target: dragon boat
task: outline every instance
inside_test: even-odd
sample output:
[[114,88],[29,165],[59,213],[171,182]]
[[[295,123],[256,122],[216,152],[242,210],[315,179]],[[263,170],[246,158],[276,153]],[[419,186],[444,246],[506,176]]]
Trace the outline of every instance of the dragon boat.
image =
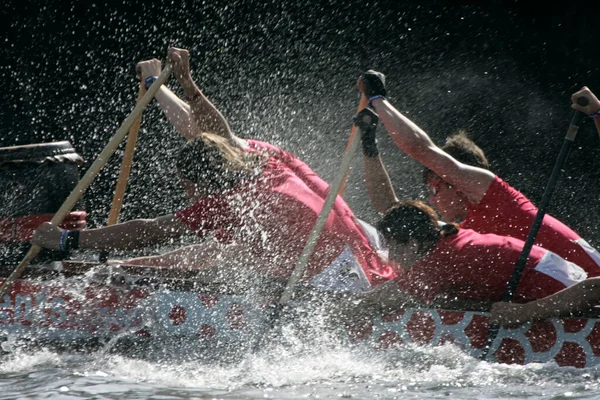
[[[125,335],[161,345],[167,339],[190,339],[201,347],[214,347],[218,345],[248,342],[265,324],[269,315],[269,301],[265,298],[239,293],[227,293],[217,287],[194,279],[194,273],[148,267],[120,265],[111,267],[76,261],[55,262],[29,269],[27,276],[18,280],[0,301],[0,336],[5,340],[12,338],[26,338],[43,343],[62,343],[68,345],[87,343],[106,343],[119,336]],[[407,308],[391,314],[373,315],[343,329],[342,340],[350,344],[366,345],[382,351],[393,349],[402,344],[435,345],[453,343],[477,358],[483,352],[489,324],[486,312],[419,308]],[[583,368],[600,364],[600,318],[578,317],[545,320],[502,328],[493,345],[488,359],[502,363],[517,364],[555,362],[559,365]],[[95,278],[90,279],[92,267],[98,267]],[[87,274],[86,280],[68,281]]]
[[[59,343],[67,347],[96,343],[101,345],[122,337],[131,337],[160,346],[166,338],[192,340],[198,347],[213,348],[230,343],[247,343],[263,330],[272,308],[273,298],[257,292],[233,292],[223,285],[199,279],[198,272],[128,265],[109,266],[90,262],[66,260],[67,255],[56,251],[44,251],[0,299],[0,343],[22,340],[42,343]],[[78,181],[77,166],[83,161],[67,141],[48,144],[0,148],[0,192],[4,197],[0,211],[0,282],[7,278],[28,247],[27,238],[38,225],[50,218]],[[405,344],[438,345],[453,343],[476,357],[483,353],[489,325],[487,312],[408,307],[391,314],[376,314],[360,319],[342,329],[341,339],[351,344],[364,345],[383,351]],[[491,348],[488,359],[499,362],[517,364],[555,362],[559,365],[583,368],[600,364],[600,319],[596,316],[577,317],[545,320],[502,328]],[[64,226],[70,229],[83,229],[86,224],[86,211],[74,211],[65,219]]]

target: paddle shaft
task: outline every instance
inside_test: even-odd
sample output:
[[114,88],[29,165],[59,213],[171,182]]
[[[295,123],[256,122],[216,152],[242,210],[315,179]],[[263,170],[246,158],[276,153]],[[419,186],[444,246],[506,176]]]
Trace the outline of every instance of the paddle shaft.
[[301,254],[276,306],[271,309],[267,324],[263,324],[261,329],[251,347],[252,352],[257,351],[266,337],[267,331],[275,326],[276,321],[279,319],[283,306],[292,298],[294,290],[297,284],[302,278],[306,270],[309,261],[319,237],[332,209],[340,189],[343,185],[351,162],[358,149],[361,139],[362,133],[360,129],[355,129],[348,144],[339,169],[334,181],[331,185],[321,211],[317,218],[315,225],[309,237]]
[[292,297],[294,288],[304,275],[310,258],[312,254],[322,230],[328,218],[340,190],[346,180],[347,172],[360,144],[362,132],[357,128],[351,138],[341,162],[338,173],[330,187],[328,194],[312,231],[290,277],[279,301],[280,306],[286,304]]
[[[565,163],[570,148],[576,137],[579,126],[585,114],[577,111],[573,116],[558,157],[548,182],[539,207],[524,244],[523,248],[504,293],[502,301],[507,302],[511,301],[522,276],[537,234],[543,222],[547,207],[549,203],[557,183],[561,170]],[[491,324],[489,329],[485,347],[480,359],[486,359],[497,336],[501,326],[497,324]]]
[[[356,125],[353,125],[345,152],[346,153],[349,151],[354,137],[358,128]],[[359,112],[368,106],[368,99],[362,93],[360,99],[358,108],[357,113]],[[343,178],[342,183],[338,191],[338,195],[342,195],[344,191],[346,182],[349,176],[350,171],[348,167]]]
[[[134,109],[124,121],[94,162],[90,167],[53,217],[50,222],[55,225],[59,225],[80,199],[85,191],[101,170],[106,165],[109,158],[116,150],[136,120],[141,115],[160,87],[167,79],[171,72],[172,67],[168,64],[163,70],[158,78],[151,86],[145,94],[136,105]],[[11,284],[20,277],[26,268],[42,249],[40,246],[33,245],[20,263],[9,277],[5,280],[0,288],[0,296],[4,295]]]
[[[120,213],[133,161],[133,157],[138,137],[142,119],[142,113],[136,119],[130,129],[127,138],[126,147],[124,153],[120,172],[116,186],[110,213],[108,219],[107,225],[113,225],[117,223]],[[143,97],[145,92],[144,83],[142,82],[139,89],[137,100],[138,103]]]

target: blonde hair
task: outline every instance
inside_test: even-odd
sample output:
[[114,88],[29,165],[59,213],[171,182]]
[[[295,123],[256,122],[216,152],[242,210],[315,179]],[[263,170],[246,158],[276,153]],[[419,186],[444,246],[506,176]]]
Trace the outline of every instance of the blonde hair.
[[242,180],[257,177],[262,170],[264,156],[246,151],[232,145],[228,139],[213,133],[203,132],[193,139],[187,142],[180,151],[177,163],[177,169],[184,178],[202,186],[211,192],[217,192],[234,186]]

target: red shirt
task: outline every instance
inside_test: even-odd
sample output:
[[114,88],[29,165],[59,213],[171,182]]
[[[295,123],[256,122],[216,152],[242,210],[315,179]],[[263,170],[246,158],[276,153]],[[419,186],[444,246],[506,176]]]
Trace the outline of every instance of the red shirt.
[[[460,224],[461,228],[471,229],[483,234],[490,233],[525,240],[538,210],[528,198],[496,176],[482,199],[478,204],[469,206],[467,218]],[[591,253],[596,251],[570,228],[550,215],[546,214],[536,237],[536,245],[545,248],[578,265],[586,271],[589,277],[600,276],[600,267],[585,249],[589,247]],[[586,243],[584,247],[580,244]]]
[[[281,163],[288,168],[311,190],[324,199],[327,197],[329,190],[329,185],[305,163],[292,154],[284,150],[269,143],[248,139],[247,141],[251,149],[257,151],[268,151],[275,163]],[[334,208],[337,209],[346,210],[348,214],[353,214],[351,210],[341,196],[337,196]]]
[[[225,193],[205,197],[174,215],[200,236],[220,230],[226,230],[232,239],[249,247],[257,258],[253,264],[263,273],[278,278],[286,279],[290,275],[306,243],[324,203],[324,198],[311,189],[284,163],[273,155],[268,161],[261,177],[250,183],[244,183]],[[348,245],[364,270],[371,284],[376,284],[395,278],[396,274],[393,268],[382,261],[370,245],[366,236],[355,222],[352,212],[338,195],[334,209],[327,221],[309,262],[306,277],[311,278],[329,266]]]
[[[428,302],[432,301],[437,295],[445,295],[462,299],[485,300],[500,301],[521,252],[524,242],[517,239],[489,234],[483,235],[469,229],[460,229],[457,234],[442,239],[431,252],[408,270],[401,273],[397,281],[401,289]],[[530,255],[513,299],[517,302],[526,302],[553,294],[572,284],[585,279],[585,274],[582,269],[563,260],[547,250],[534,246]]]

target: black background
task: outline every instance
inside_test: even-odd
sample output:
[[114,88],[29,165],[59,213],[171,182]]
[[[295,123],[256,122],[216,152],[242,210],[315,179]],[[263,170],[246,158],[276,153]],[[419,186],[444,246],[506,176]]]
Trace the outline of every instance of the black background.
[[[600,94],[598,3],[579,1],[528,2],[524,1],[306,1],[193,1],[112,3],[105,1],[9,1],[0,8],[1,43],[0,146],[69,140],[90,165],[131,110],[137,93],[134,68],[136,61],[155,57],[164,59],[169,41],[192,52],[192,70],[197,82],[229,120],[237,135],[269,141],[297,154],[327,181],[334,179],[358,102],[355,81],[361,72],[372,67],[387,74],[389,99],[442,145],[445,137],[460,128],[468,129],[491,161],[493,171],[538,203],[571,119],[570,95],[585,84]],[[157,216],[184,205],[172,163],[176,150],[183,143],[153,103],[146,111],[122,218]],[[597,226],[600,143],[591,120],[585,120],[553,197],[550,212],[567,223],[595,246],[600,246],[600,231]],[[424,197],[419,165],[404,156],[380,128],[380,148],[400,198]],[[91,227],[106,223],[122,148],[84,197]],[[367,199],[360,160],[356,161],[344,196],[358,216],[373,223],[377,217]],[[168,86],[178,90],[173,77]]]

